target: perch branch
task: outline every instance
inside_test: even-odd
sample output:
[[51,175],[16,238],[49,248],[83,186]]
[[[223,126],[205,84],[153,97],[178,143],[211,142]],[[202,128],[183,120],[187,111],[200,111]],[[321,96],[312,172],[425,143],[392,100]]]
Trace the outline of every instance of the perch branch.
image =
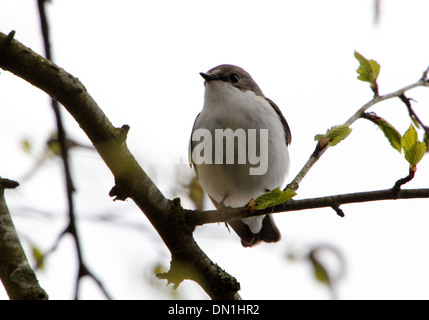
[[197,211],[192,211],[188,212],[188,218],[190,222],[196,226],[211,223],[227,222],[233,220],[255,216],[274,213],[295,211],[320,208],[334,208],[334,210],[340,206],[346,204],[386,200],[407,199],[429,198],[429,189],[402,189],[398,191],[394,188],[382,190],[335,195],[330,196],[297,200],[290,200],[281,204],[251,213],[243,208],[228,208],[220,214],[217,210]]

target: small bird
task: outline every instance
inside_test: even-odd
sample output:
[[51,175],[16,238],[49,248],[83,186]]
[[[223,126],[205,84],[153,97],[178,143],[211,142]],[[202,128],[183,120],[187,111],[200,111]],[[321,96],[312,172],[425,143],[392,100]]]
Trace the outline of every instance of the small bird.
[[[211,69],[206,73],[199,73],[204,79],[205,91],[203,108],[194,121],[190,143],[190,161],[195,170],[203,188],[217,209],[221,211],[223,207],[239,208],[244,206],[257,197],[268,191],[283,185],[287,175],[290,161],[289,159],[288,146],[291,142],[291,133],[287,122],[277,105],[265,96],[248,72],[238,66],[223,64]],[[271,216],[265,215],[227,222],[239,236],[244,247],[250,247],[262,242],[276,242],[281,239],[281,235]]]

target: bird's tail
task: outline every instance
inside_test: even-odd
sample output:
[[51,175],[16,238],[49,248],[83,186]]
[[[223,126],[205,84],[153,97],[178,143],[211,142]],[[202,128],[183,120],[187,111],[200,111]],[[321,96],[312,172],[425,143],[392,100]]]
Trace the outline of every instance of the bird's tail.
[[241,220],[237,220],[228,222],[228,223],[241,239],[242,247],[251,247],[258,244],[263,241],[271,243],[273,242],[277,242],[281,239],[281,235],[279,230],[276,225],[273,219],[270,215],[266,215],[263,220],[262,225],[260,232],[256,233],[252,233],[248,225]]

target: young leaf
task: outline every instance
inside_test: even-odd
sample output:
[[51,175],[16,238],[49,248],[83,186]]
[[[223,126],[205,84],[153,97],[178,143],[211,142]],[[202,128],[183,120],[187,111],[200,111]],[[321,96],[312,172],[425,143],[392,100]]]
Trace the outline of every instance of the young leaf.
[[422,142],[418,141],[416,141],[411,148],[405,151],[405,158],[409,163],[412,168],[414,168],[420,161],[424,155],[426,151],[426,144]]
[[404,150],[406,152],[412,148],[412,147],[417,141],[418,140],[417,133],[413,125],[410,125],[410,127],[405,133],[401,140],[401,143],[402,147]]
[[360,64],[358,69],[357,70],[358,75],[359,73],[358,79],[362,81],[373,83],[378,77],[380,69],[380,65],[374,60],[369,60],[359,53],[360,52],[355,51],[354,55],[357,60],[358,60]]
[[349,128],[349,124],[344,124],[346,125],[336,126],[333,127],[327,132],[326,137],[332,139],[330,145],[333,146],[337,144],[341,141],[345,139],[351,132],[351,129]]
[[369,82],[371,85],[371,87],[376,94],[378,93],[378,89],[377,80],[380,70],[380,65],[374,60],[369,60],[356,51],[355,51],[354,55],[357,60],[358,60],[360,64],[357,70],[358,75],[359,73],[358,79],[362,81]]
[[413,168],[419,163],[427,149],[426,143],[418,141],[417,132],[412,124],[411,124],[409,129],[406,131],[401,140],[401,144],[405,154],[405,158],[409,163],[411,168]]
[[401,143],[402,138],[400,133],[388,122],[381,118],[379,118],[380,120],[378,123],[379,128],[381,129],[393,148],[397,150],[397,151],[401,153],[402,152]]
[[331,127],[326,133],[327,134],[320,134],[316,135],[314,139],[319,142],[322,140],[326,139],[328,142],[330,146],[334,146],[344,139],[351,133],[351,129],[349,128],[349,124],[343,124],[345,125],[335,126]]
[[318,134],[316,135],[315,135],[314,139],[315,141],[319,141],[325,138],[325,134]]
[[273,206],[280,204],[294,197],[297,194],[292,190],[287,190],[283,191],[278,187],[274,189],[263,194],[254,200],[248,205],[248,209],[253,212],[254,211],[261,210]]

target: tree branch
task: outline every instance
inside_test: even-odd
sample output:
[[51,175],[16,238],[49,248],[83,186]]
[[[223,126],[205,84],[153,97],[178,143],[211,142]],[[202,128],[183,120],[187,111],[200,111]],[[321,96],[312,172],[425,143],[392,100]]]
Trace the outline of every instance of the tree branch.
[[[416,82],[391,93],[383,95],[376,95],[369,101],[359,108],[344,124],[352,125],[355,121],[362,117],[363,114],[370,108],[376,104],[393,98],[400,98],[408,91],[417,87],[429,87],[429,82],[428,78],[429,66],[423,73],[422,77]],[[320,141],[316,146],[316,147],[309,159],[300,171],[292,181],[285,189],[291,189],[295,191],[299,188],[299,184],[313,166],[320,158],[329,147],[329,144],[321,146]]]
[[0,178],[0,277],[11,300],[48,300],[48,295],[40,286],[34,272],[28,262],[24,251],[22,247],[12,220],[4,196],[4,190],[8,188],[10,189],[15,188],[19,185],[17,182],[7,179]]
[[191,223],[196,226],[212,223],[226,222],[249,217],[275,213],[295,211],[320,208],[331,207],[338,213],[339,206],[347,204],[386,200],[406,199],[429,198],[429,189],[402,189],[398,191],[394,188],[382,190],[346,194],[297,200],[291,199],[284,203],[251,213],[244,208],[227,208],[222,213],[216,210],[198,211],[189,211],[188,218]]
[[115,195],[119,199],[130,197],[143,212],[155,228],[170,251],[172,256],[171,267],[165,278],[176,284],[185,279],[195,280],[207,293],[213,299],[239,299],[238,291],[240,287],[236,279],[230,276],[210,259],[199,247],[192,237],[193,230],[186,221],[185,211],[180,205],[180,201],[166,199],[162,193],[142,169],[129,150],[126,144],[126,138],[129,128],[126,124],[121,128],[115,128],[78,79],[17,41],[0,32],[0,67],[15,74],[39,88],[61,103],[75,119],[86,134],[114,176],[116,185],[111,195]]
[[412,99],[405,96],[405,93],[398,97],[400,98],[402,102],[406,105],[408,111],[411,119],[415,122],[416,122],[422,127],[425,132],[426,136],[429,137],[429,127],[425,125],[422,121],[418,116],[412,107],[411,102]]

